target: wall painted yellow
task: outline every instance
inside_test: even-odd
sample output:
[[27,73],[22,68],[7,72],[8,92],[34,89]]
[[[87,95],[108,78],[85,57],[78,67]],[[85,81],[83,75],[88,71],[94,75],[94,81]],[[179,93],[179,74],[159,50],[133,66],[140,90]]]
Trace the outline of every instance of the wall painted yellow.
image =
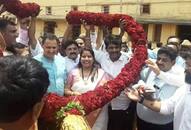
[[44,21],[43,21],[39,19],[36,21],[36,34],[35,32],[36,37],[38,37],[42,35],[43,35],[43,33]]
[[169,36],[173,36],[176,35],[176,25],[168,24],[163,24],[162,26],[162,30],[161,34],[162,32],[161,38],[161,42],[164,44],[166,44],[167,39]]
[[[103,4],[104,5],[109,5],[110,7],[110,13],[121,13],[128,14],[134,17],[137,21],[141,21],[145,24],[149,24],[148,33],[148,40],[151,41],[154,39],[154,25],[162,22],[161,39],[160,37],[161,41],[165,43],[168,36],[172,35],[176,35],[177,26],[176,22],[183,24],[186,22],[190,23],[191,9],[191,0],[108,0],[110,1],[102,0],[95,0],[97,1],[89,0],[21,0],[24,2],[35,2],[41,5],[41,7],[42,11],[38,17],[37,24],[37,36],[39,36],[44,33],[43,32],[44,25],[44,21],[53,21],[57,22],[57,28],[55,28],[55,32],[57,36],[62,36],[64,31],[66,27],[66,23],[65,18],[66,14],[71,10],[71,7],[75,5],[78,6],[78,10],[94,12],[101,12]],[[150,14],[140,14],[141,6],[139,5],[149,3],[151,12]],[[52,15],[46,15],[46,6],[51,6],[52,8]],[[114,29],[114,33],[115,32],[119,31],[116,29]],[[153,20],[152,22],[149,20]]]
[[153,41],[154,31],[154,25],[153,24],[149,24],[148,31],[148,33],[147,37],[148,41]]

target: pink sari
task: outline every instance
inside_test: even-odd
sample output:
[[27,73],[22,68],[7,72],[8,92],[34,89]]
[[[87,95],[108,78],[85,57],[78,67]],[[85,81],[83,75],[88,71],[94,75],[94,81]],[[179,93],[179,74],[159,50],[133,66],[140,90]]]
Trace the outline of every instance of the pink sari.
[[[101,69],[99,67],[97,75],[96,74],[93,83],[89,77],[88,81],[84,82],[82,78],[80,73],[80,69],[77,68],[77,69],[72,70],[69,74],[67,81],[67,85],[72,87],[70,88],[72,91],[76,91],[81,93],[85,93],[85,92],[93,90],[98,86],[102,85],[107,82],[107,81],[112,79],[113,78]],[[98,109],[92,112],[86,116],[86,118],[91,128],[92,128],[102,109],[100,109],[102,108]]]

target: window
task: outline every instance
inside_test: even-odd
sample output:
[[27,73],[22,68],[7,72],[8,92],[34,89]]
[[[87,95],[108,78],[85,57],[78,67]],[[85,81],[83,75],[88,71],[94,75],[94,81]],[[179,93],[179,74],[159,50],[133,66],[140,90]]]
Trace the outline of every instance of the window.
[[46,15],[51,15],[52,14],[52,10],[51,6],[47,6],[46,9]]
[[150,4],[142,4],[141,7],[141,14],[150,14]]
[[101,12],[105,13],[109,13],[109,6],[107,5],[103,5],[101,11]]

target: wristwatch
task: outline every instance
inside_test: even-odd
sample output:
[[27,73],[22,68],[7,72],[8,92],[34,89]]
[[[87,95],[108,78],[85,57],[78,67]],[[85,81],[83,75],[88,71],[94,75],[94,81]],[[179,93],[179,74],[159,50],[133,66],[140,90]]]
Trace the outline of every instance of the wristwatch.
[[144,96],[141,94],[140,96],[140,100],[138,101],[141,105],[142,104],[144,100]]

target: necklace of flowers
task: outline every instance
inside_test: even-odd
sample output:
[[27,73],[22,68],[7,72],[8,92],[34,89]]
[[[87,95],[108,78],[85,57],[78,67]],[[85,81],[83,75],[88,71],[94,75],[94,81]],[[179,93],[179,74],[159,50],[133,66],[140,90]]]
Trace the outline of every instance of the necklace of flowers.
[[[111,14],[95,13],[83,12],[73,11],[68,14],[66,18],[69,23],[72,24],[81,24],[81,19],[86,20],[87,24],[94,25],[99,25],[97,26],[106,25],[112,28],[112,27],[119,26],[119,20],[122,19],[126,20],[127,24],[125,28],[125,30],[129,35],[131,38],[133,46],[133,56],[127,64],[123,68],[118,76],[112,80],[108,81],[108,82],[101,86],[96,87],[96,89],[92,91],[89,91],[79,96],[61,97],[55,94],[50,94],[45,97],[45,104],[43,110],[41,114],[41,118],[43,118],[48,121],[55,121],[55,113],[72,101],[73,101],[75,97],[75,102],[79,102],[85,112],[85,114],[87,114],[97,109],[102,107],[111,100],[115,97],[119,95],[122,90],[131,84],[137,81],[138,78],[143,65],[144,65],[147,58],[146,38],[146,36],[142,27],[142,26],[137,23],[131,16],[120,14]],[[71,114],[79,114],[75,112]]]
[[6,9],[6,11],[7,11],[15,15],[20,18],[23,18],[31,16],[37,16],[39,14],[40,10],[40,6],[38,4],[34,3],[23,3],[19,0],[0,0],[0,4],[3,4]]

